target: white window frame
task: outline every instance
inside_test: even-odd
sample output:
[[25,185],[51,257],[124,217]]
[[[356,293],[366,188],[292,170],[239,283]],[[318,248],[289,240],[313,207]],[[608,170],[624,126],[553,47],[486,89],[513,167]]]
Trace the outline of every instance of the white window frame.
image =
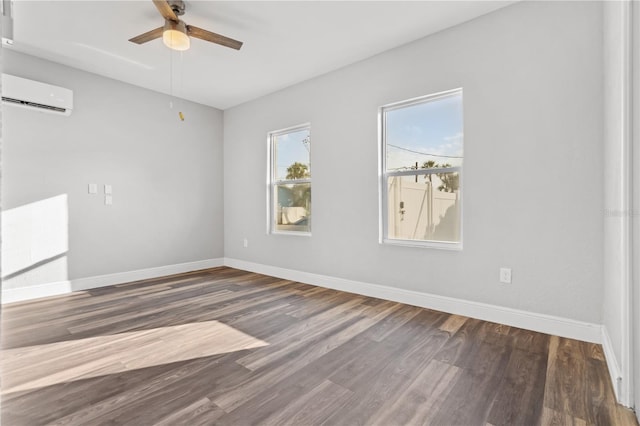
[[[276,147],[274,143],[275,138],[282,135],[295,132],[302,130],[308,130],[311,136],[311,126],[310,122],[274,131],[268,133],[267,142],[268,147],[267,164],[267,234],[288,235],[310,237],[312,227],[309,221],[309,231],[288,231],[278,230],[276,225],[277,211],[276,201],[277,197],[275,191],[278,185],[295,184],[300,184],[307,183],[311,186],[311,178],[289,180],[285,179],[278,180],[276,177],[276,166],[274,162],[276,158]],[[313,209],[313,202],[311,202],[311,209]],[[311,156],[310,151],[309,147],[309,155]],[[311,167],[309,171],[311,174]]]
[[[454,89],[414,98],[385,105],[379,107],[378,121],[379,161],[379,243],[392,245],[450,250],[462,250],[463,246],[463,167],[458,166],[454,167],[392,171],[386,172],[386,112],[401,109],[447,97],[458,93],[463,97],[463,88]],[[460,242],[455,242],[428,240],[411,240],[388,238],[388,178],[398,176],[421,176],[438,173],[449,173],[457,172],[459,176],[460,227]]]

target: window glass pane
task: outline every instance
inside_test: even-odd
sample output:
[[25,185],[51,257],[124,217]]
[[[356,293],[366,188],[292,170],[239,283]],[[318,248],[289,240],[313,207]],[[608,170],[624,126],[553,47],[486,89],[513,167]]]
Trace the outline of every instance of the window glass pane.
[[460,192],[458,187],[459,173],[454,172],[409,176],[391,176],[387,178],[388,212],[388,238],[406,240],[423,240],[453,242],[460,242]]
[[308,128],[273,136],[275,164],[275,169],[274,174],[275,180],[301,179],[310,178],[310,130]]
[[[460,179],[463,163],[463,108],[462,88],[383,107],[382,157],[384,162],[382,171],[384,175],[382,192],[385,203],[382,208],[381,217],[385,222],[382,228],[385,232],[381,240],[460,243],[454,247],[461,247],[461,196]],[[415,170],[416,175],[390,176],[394,172]]]
[[300,184],[274,185],[275,217],[275,226],[277,231],[295,231],[310,232],[311,183],[302,183]]
[[463,154],[463,123],[462,92],[458,92],[412,105],[385,110],[385,127],[386,171],[405,170],[427,167],[461,166]]

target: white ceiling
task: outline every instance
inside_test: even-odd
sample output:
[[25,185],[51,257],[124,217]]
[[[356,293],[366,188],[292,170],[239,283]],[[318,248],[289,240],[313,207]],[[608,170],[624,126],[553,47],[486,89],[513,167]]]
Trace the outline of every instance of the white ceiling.
[[[225,109],[361,60],[511,4],[513,1],[261,1],[204,1],[186,0],[187,12],[181,17],[187,23],[243,41],[244,45],[240,52],[192,38],[191,49],[183,53],[171,51],[158,39],[142,45],[131,44],[127,39],[162,25],[163,20],[150,0],[137,1],[21,1],[14,2],[14,50],[22,52],[157,91],[167,93],[217,108]],[[173,67],[173,86],[170,74]]]

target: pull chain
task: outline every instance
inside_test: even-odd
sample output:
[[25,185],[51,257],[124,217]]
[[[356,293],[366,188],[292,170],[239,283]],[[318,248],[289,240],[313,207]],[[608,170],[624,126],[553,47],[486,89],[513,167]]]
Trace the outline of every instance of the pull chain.
[[[183,97],[184,96],[183,91],[183,82],[184,66],[183,51],[180,51],[180,96]],[[180,109],[179,114],[178,114],[181,121],[184,121],[184,115],[181,109],[182,109],[183,103],[182,98],[180,100]]]
[[[173,50],[169,48],[170,70],[170,98],[169,105],[170,109],[173,109],[174,105],[173,101],[174,97],[177,98],[178,108],[181,109],[182,104],[181,100],[174,95],[174,63]],[[184,67],[183,66],[183,55],[180,51],[180,82],[179,89],[180,95],[182,95],[183,85],[183,80],[182,76]],[[184,121],[184,114],[180,109],[178,112],[178,116],[181,121]]]
[[169,51],[170,72],[170,85],[169,83],[170,89],[170,99],[169,103],[170,109],[173,109],[173,54],[171,49],[168,49]]

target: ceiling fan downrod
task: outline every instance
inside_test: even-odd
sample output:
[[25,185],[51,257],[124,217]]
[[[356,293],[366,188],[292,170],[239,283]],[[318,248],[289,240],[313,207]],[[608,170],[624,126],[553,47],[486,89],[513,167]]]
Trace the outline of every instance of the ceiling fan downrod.
[[186,6],[183,0],[168,0],[167,2],[173,11],[177,16],[181,16],[184,15]]

